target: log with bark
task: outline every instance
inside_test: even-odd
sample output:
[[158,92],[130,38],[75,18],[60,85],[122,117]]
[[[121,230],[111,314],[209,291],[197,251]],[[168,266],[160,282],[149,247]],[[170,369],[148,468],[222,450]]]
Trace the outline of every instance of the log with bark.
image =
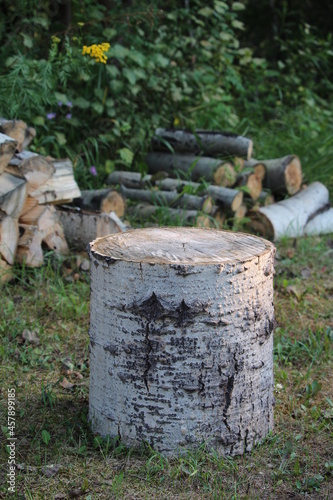
[[238,190],[211,185],[204,185],[194,182],[181,180],[179,179],[167,178],[160,180],[152,181],[153,176],[149,175],[141,176],[141,174],[137,172],[131,172],[115,171],[108,176],[108,184],[121,184],[128,188],[144,189],[152,186],[152,184],[163,191],[176,191],[180,193],[184,191],[184,189],[189,188],[193,190],[194,194],[199,195],[208,195],[212,197],[216,204],[222,207],[235,211],[242,204],[243,198],[243,192]]
[[21,120],[8,120],[0,117],[0,132],[9,136],[13,138],[17,143],[16,148],[18,152],[20,152],[29,145],[34,138],[36,134],[35,128],[30,127],[24,122]]
[[263,181],[266,175],[266,167],[264,163],[254,159],[250,159],[250,160],[244,162],[243,168],[247,169],[251,169],[255,174],[257,178],[261,181]]
[[247,159],[251,158],[253,146],[251,139],[228,132],[198,130],[193,133],[186,130],[157,128],[152,141],[153,150],[158,151],[162,151],[189,152],[195,154],[203,152],[207,156],[242,157]]
[[263,160],[261,163],[265,164],[266,172],[263,182],[263,187],[270,190],[273,194],[277,194],[281,196],[287,195],[294,195],[301,189],[302,181],[302,172],[300,159],[295,155],[289,155],[279,159]]
[[262,182],[257,176],[253,169],[244,169],[237,177],[236,183],[236,187],[240,187],[244,188],[244,194],[250,196],[254,200],[258,199],[262,190]]
[[[326,187],[319,182],[314,182],[308,186],[308,188],[301,191],[297,194],[290,198],[268,206],[260,208],[256,211],[251,213],[251,220],[249,227],[263,236],[276,241],[284,237],[299,237],[304,235],[307,224],[311,222],[311,219],[315,220],[315,215],[320,211],[325,212],[329,205],[329,193]],[[310,232],[311,226],[307,228]]]
[[128,215],[145,221],[149,218],[157,216],[160,219],[162,215],[169,223],[177,225],[183,225],[199,227],[211,227],[214,225],[211,218],[207,215],[195,210],[189,210],[177,209],[166,207],[159,207],[144,203],[140,203],[129,207],[128,208]]
[[126,201],[124,197],[117,191],[113,189],[107,188],[106,189],[92,190],[87,190],[81,191],[81,197],[76,198],[74,201],[74,205],[84,210],[89,211],[99,211],[107,213],[114,212],[119,217],[123,217],[125,213],[126,207]]
[[66,239],[70,248],[77,251],[86,251],[88,243],[99,237],[114,233],[126,231],[128,227],[122,222],[114,212],[109,213],[111,214],[96,212],[88,212],[76,207],[69,207],[59,206],[57,210],[61,224],[63,228]]
[[273,302],[274,246],[268,242],[250,235],[209,229],[187,228],[146,228],[98,239],[90,244],[91,274],[90,378],[89,411],[93,431],[103,436],[118,437],[126,447],[136,445],[141,441],[147,442],[161,453],[172,456],[187,448],[196,449],[204,442],[224,455],[237,455],[248,452],[272,430],[274,401],[273,364],[273,343],[274,315]]
[[178,172],[183,175],[185,174],[195,181],[202,180],[209,182],[213,182],[219,185],[222,183],[226,184],[230,186],[234,177],[232,170],[232,164],[225,168],[225,162],[218,159],[204,156],[199,157],[191,154],[182,155],[178,154],[171,154],[160,152],[152,152],[147,155],[145,159],[150,173],[156,174],[162,171],[167,173],[171,177],[176,177]]
[[333,208],[326,206],[326,210],[325,207],[314,214],[313,213],[313,217],[309,218],[304,228],[304,234],[308,236],[320,235],[324,234],[333,233]]
[[144,190],[138,189],[131,189],[121,185],[121,192],[126,199],[164,206],[166,205],[172,208],[180,208],[190,210],[202,211],[207,214],[211,214],[214,207],[214,202],[210,196],[198,196],[187,194],[178,193],[177,191]]
[[2,174],[10,161],[14,155],[17,143],[15,140],[8,136],[2,133],[0,133],[0,174]]

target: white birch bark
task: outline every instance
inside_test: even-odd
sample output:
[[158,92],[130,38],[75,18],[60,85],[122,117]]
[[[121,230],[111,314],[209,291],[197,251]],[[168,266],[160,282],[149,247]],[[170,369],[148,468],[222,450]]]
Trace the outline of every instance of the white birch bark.
[[163,453],[173,456],[185,448],[195,447],[204,441],[225,455],[236,455],[252,449],[273,428],[273,367],[272,346],[274,322],[273,299],[273,266],[274,248],[272,244],[255,236],[215,230],[183,228],[151,228],[131,230],[126,233],[99,238],[90,244],[91,276],[90,379],[90,416],[94,431],[104,435],[118,436],[125,444],[132,445],[144,440]]

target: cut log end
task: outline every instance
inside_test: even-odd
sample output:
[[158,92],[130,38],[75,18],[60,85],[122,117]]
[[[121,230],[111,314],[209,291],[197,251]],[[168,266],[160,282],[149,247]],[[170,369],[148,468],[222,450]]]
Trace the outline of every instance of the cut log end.
[[237,175],[234,168],[232,164],[227,162],[218,167],[214,173],[214,182],[217,186],[228,187],[232,186],[235,184]]
[[218,264],[236,261],[240,259],[246,259],[272,251],[272,244],[254,236],[240,233],[225,232],[221,233],[213,229],[185,228],[150,228],[130,230],[128,232],[96,239],[89,246],[91,252],[95,255],[104,255],[116,260],[129,260],[133,262],[138,262],[174,264]]
[[287,191],[289,195],[294,195],[300,190],[302,182],[302,174],[301,163],[298,157],[294,156],[291,162],[287,166],[284,173],[285,175],[285,182]]
[[106,196],[102,201],[100,208],[101,212],[109,213],[113,211],[117,214],[118,217],[123,217],[125,213],[126,209],[126,201],[122,195],[116,191],[112,190]]

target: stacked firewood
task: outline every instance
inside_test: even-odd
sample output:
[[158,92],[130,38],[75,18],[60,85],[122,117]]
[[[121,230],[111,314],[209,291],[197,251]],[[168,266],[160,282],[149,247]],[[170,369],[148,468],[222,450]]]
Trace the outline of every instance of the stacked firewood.
[[[22,121],[0,119],[0,284],[11,278],[11,268],[16,261],[29,267],[39,267],[44,263],[43,248],[48,248],[59,254],[67,254],[70,248],[79,251],[85,251],[87,244],[97,237],[125,230],[125,226],[116,215],[124,215],[125,205],[123,197],[118,193],[108,189],[91,192],[80,191],[74,178],[72,162],[68,159],[57,159],[47,156],[43,156],[25,149],[36,135],[35,130]],[[75,206],[68,206],[75,201]]]
[[[331,211],[326,212],[329,207],[328,190],[321,183],[315,183],[302,191],[302,172],[300,159],[292,154],[280,158],[259,161],[251,158],[253,146],[251,139],[230,133],[202,131],[192,133],[186,130],[164,129],[157,129],[152,142],[152,151],[145,157],[149,174],[143,176],[137,172],[116,171],[110,174],[108,181],[109,185],[120,186],[120,193],[128,200],[137,202],[129,206],[128,213],[144,221],[154,215],[161,216],[161,206],[169,221],[189,225],[213,227],[230,226],[247,216],[249,230],[271,239],[275,240],[283,236],[298,236],[330,231]],[[311,221],[310,226],[304,227]]]

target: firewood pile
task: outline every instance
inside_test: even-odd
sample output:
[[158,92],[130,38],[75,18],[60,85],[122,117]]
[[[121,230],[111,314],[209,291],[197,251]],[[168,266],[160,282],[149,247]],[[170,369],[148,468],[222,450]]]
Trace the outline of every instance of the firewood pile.
[[35,136],[35,130],[19,120],[10,120],[0,119],[0,284],[11,279],[11,268],[15,262],[31,267],[39,267],[44,263],[43,248],[48,248],[60,254],[68,254],[70,245],[84,251],[87,244],[97,237],[122,230],[122,224],[117,217],[99,212],[87,212],[78,208],[57,210],[59,204],[69,204],[75,199],[81,200],[81,193],[74,178],[72,162],[68,159],[57,159],[43,156],[25,149]]
[[143,221],[161,213],[161,206],[169,220],[186,225],[213,227],[231,226],[236,222],[246,217],[248,230],[273,240],[286,236],[294,237],[310,234],[319,234],[332,231],[333,217],[329,202],[329,194],[327,188],[320,183],[316,182],[307,187],[302,186],[302,171],[300,159],[295,155],[291,154],[278,159],[256,160],[252,158],[253,143],[250,139],[230,133],[203,131],[191,132],[184,130],[158,128],[155,132],[151,150],[145,158],[149,173],[144,176],[137,172],[113,171],[108,178],[108,184],[117,187],[125,199],[131,201],[126,212]]

